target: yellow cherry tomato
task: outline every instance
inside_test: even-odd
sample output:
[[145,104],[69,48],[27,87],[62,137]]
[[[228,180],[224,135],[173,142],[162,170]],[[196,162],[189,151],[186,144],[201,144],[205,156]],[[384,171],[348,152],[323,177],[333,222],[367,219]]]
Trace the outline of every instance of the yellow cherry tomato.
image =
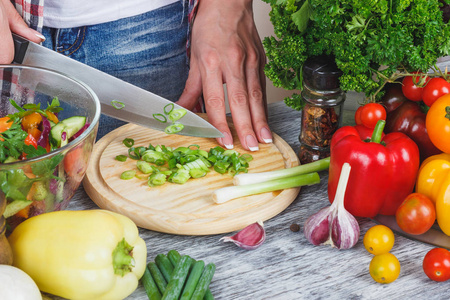
[[397,258],[393,254],[389,253],[385,253],[383,254],[375,255],[370,263],[369,269],[371,277],[377,282],[386,284],[395,281],[398,277],[400,273],[400,264]]
[[382,225],[375,225],[368,230],[364,236],[363,242],[366,249],[369,253],[376,255],[387,253],[391,250],[394,244],[395,239],[394,235],[392,231],[389,227]]

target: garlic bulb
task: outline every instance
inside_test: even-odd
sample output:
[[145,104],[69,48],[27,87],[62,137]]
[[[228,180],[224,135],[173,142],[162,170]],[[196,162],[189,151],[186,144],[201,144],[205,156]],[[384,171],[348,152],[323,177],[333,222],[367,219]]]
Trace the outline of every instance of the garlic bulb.
[[352,215],[344,208],[344,196],[351,168],[348,163],[343,163],[335,198],[331,206],[323,208],[315,214],[309,217],[305,223],[304,230],[305,237],[314,245],[330,245],[339,249],[348,249],[354,246],[357,242],[359,238],[360,232],[359,224],[353,215]]
[[223,237],[219,240],[226,242],[232,242],[241,248],[248,250],[252,250],[258,248],[265,240],[266,236],[262,221],[259,221],[250,225],[249,225],[234,235],[232,236]]

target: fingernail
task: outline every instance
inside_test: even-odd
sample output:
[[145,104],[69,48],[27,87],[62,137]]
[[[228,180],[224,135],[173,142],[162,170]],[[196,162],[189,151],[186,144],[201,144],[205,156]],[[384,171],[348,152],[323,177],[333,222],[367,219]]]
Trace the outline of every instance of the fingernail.
[[269,130],[265,127],[261,129],[261,136],[265,143],[271,143],[273,142],[272,138],[272,134],[271,134],[270,130]]
[[258,141],[256,139],[253,135],[247,135],[245,139],[246,141],[247,147],[248,147],[250,151],[258,151],[259,149]]
[[38,38],[39,38],[43,41],[47,40],[46,39],[45,36],[38,32],[39,31],[34,30],[33,31]]
[[222,139],[222,143],[224,144],[225,148],[229,149],[229,150],[234,148],[233,141],[231,135],[227,132],[223,132],[221,133],[225,136]]

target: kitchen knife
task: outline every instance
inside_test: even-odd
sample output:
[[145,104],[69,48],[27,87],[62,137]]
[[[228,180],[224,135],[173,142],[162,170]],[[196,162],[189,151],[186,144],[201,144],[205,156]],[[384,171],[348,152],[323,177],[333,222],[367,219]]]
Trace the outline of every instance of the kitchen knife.
[[[182,107],[164,98],[133,85],[82,63],[39,45],[17,35],[13,34],[15,50],[14,63],[43,68],[57,71],[61,73],[66,74],[83,82],[89,86],[97,95],[100,101],[101,107],[101,112],[105,114],[121,120],[134,123],[158,130],[163,131],[171,123],[162,123],[153,117],[154,114],[164,114],[164,108],[169,104],[174,104],[174,109]],[[184,129],[179,134],[190,136],[215,138],[223,137],[222,133],[205,120],[191,111],[187,111],[186,115],[178,121],[184,125]],[[114,100],[124,104],[123,108],[117,109],[112,102]]]
[[450,237],[445,234],[437,228],[433,227],[423,234],[419,235],[412,235],[407,233],[400,229],[396,221],[395,216],[390,216],[378,215],[372,219],[377,223],[384,225],[388,227],[397,233],[405,237],[425,243],[433,245],[438,247],[442,247],[450,250]]

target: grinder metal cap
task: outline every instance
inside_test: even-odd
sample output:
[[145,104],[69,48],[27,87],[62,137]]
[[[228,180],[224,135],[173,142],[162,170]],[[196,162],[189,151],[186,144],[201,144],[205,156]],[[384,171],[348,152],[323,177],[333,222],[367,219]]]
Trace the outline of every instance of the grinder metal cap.
[[339,89],[340,85],[339,78],[343,73],[337,66],[335,62],[334,57],[330,56],[323,55],[317,56],[309,57],[305,62],[303,66],[303,78],[304,84],[313,89],[322,91]]

